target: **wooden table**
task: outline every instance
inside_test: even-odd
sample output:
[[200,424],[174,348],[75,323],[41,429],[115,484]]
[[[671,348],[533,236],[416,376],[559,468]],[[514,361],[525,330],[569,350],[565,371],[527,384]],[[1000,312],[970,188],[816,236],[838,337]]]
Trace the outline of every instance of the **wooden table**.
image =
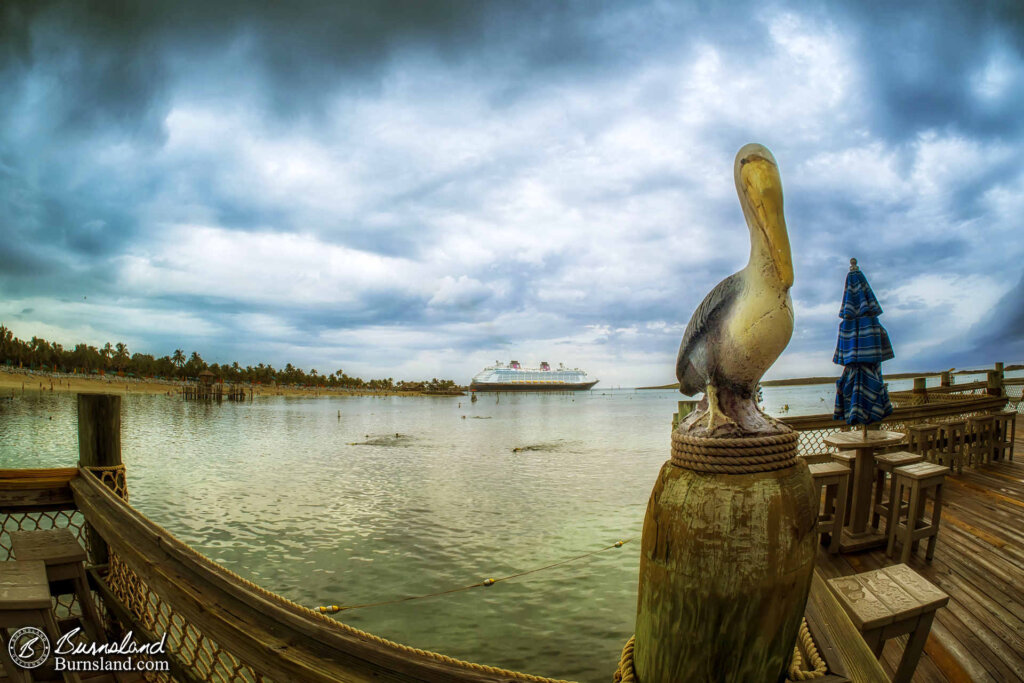
[[853,496],[850,514],[840,542],[840,552],[853,552],[885,546],[887,540],[885,535],[868,526],[872,503],[872,489],[874,478],[874,451],[878,448],[897,445],[907,438],[902,433],[877,430],[864,431],[859,430],[834,433],[824,437],[825,444],[844,450],[853,450],[856,454],[853,474]]

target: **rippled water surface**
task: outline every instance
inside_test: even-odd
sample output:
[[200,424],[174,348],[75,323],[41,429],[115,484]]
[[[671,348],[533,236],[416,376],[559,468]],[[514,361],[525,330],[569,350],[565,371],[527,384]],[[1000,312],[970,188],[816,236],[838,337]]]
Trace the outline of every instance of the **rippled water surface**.
[[[679,393],[669,391],[600,390],[573,394],[484,394],[476,404],[463,397],[258,398],[254,403],[210,405],[184,402],[177,397],[128,395],[123,402],[123,451],[134,505],[173,534],[234,571],[303,605],[359,604],[442,590],[555,562],[632,537],[638,541],[571,564],[483,588],[430,599],[342,612],[343,621],[394,640],[482,663],[582,681],[608,681],[634,621],[640,532],[646,503],[661,464],[669,457],[669,426]],[[78,459],[74,396],[31,392],[0,401],[0,467],[70,467]],[[791,414],[830,412],[834,389],[828,385],[765,389],[766,408],[777,415],[788,404]]]

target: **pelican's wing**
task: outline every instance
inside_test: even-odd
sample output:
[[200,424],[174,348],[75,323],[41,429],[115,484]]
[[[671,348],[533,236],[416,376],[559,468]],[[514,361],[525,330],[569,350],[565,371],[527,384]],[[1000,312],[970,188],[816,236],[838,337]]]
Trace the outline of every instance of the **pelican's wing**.
[[720,324],[722,314],[736,297],[742,286],[739,272],[723,280],[709,292],[691,317],[682,339],[677,357],[676,376],[680,383],[680,391],[688,395],[693,395],[705,389],[704,382],[707,368],[697,368],[705,363],[702,343],[713,325]]

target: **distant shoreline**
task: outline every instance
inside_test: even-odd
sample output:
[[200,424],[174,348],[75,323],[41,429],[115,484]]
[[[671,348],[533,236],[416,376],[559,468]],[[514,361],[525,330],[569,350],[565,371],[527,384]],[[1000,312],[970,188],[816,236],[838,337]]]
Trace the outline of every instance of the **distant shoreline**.
[[[833,384],[840,378],[836,376],[825,376],[768,380],[763,380],[759,383],[764,387],[777,386],[788,386]],[[918,377],[931,377],[940,376],[942,371],[922,372],[884,373],[884,379],[889,380],[911,379]],[[667,390],[680,388],[678,381],[677,383],[655,386],[637,387],[638,390]],[[991,368],[970,370],[955,370],[952,374],[957,375],[976,374],[985,372]],[[1024,365],[1009,365],[1004,368],[1005,371],[1024,369]]]
[[[178,395],[185,383],[177,380],[160,380],[149,378],[130,378],[107,374],[102,377],[93,375],[0,370],[0,397],[23,391],[48,392],[136,394],[159,395]],[[244,385],[247,397],[251,388],[254,398],[270,396],[294,396],[313,397],[336,396],[463,396],[463,392],[447,392],[349,389],[318,387],[295,387],[260,385],[251,386]]]

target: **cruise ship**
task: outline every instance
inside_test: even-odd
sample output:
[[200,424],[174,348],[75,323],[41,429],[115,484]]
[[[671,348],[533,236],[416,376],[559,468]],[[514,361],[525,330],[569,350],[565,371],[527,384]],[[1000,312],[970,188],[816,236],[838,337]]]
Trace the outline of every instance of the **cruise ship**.
[[567,391],[588,390],[597,384],[599,380],[588,380],[586,372],[577,368],[569,369],[560,363],[558,368],[553,371],[547,362],[542,362],[539,368],[523,368],[518,361],[512,360],[507,366],[497,360],[493,366],[486,368],[473,377],[470,386],[470,391]]

